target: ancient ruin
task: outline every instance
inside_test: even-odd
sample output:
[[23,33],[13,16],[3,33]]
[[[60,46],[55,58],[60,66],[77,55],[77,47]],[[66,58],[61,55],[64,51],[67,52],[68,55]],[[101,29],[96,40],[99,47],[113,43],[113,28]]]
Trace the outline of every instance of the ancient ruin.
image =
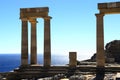
[[22,66],[27,65],[28,65],[28,20],[31,24],[31,61],[30,59],[31,64],[37,64],[37,39],[36,35],[37,37],[36,30],[37,30],[36,25],[37,21],[35,20],[38,18],[43,18],[44,20],[44,67],[49,67],[51,64],[51,47],[50,32],[50,21],[51,17],[49,16],[48,15],[49,10],[48,7],[43,7],[41,8],[21,8],[20,11],[20,18],[22,22],[22,44],[21,49],[22,47],[21,52],[21,64]]
[[[48,7],[30,8],[21,8],[20,11],[20,18],[22,22],[22,36],[21,53],[21,64],[19,68],[14,70],[15,71],[7,74],[7,79],[10,80],[19,80],[23,79],[36,80],[39,78],[44,77],[48,77],[53,76],[59,74],[59,76],[63,76],[70,77],[74,75],[75,74],[84,74],[86,73],[95,74],[96,78],[93,80],[103,80],[105,72],[118,72],[120,71],[120,67],[112,66],[107,66],[107,68],[105,63],[104,46],[104,32],[103,19],[104,15],[109,14],[113,14],[120,13],[120,2],[115,2],[113,3],[100,3],[98,4],[98,8],[100,12],[96,14],[97,24],[96,26],[97,30],[97,34],[96,38],[97,46],[96,50],[97,52],[97,58],[96,56],[97,61],[96,63],[92,63],[92,64],[89,62],[84,62],[79,65],[77,65],[77,53],[75,52],[69,52],[69,64],[64,66],[52,66],[51,63],[51,48],[50,29],[50,21],[51,17],[49,16],[48,15],[49,9]],[[37,31],[36,25],[37,21],[35,20],[38,18],[43,18],[44,20],[44,64],[43,66],[39,65],[35,65],[37,64],[37,38],[36,29]],[[30,65],[28,62],[28,20],[31,24],[31,53]],[[53,80],[52,78],[51,80]]]
[[105,66],[105,62],[104,49],[104,28],[103,24],[104,26],[104,21],[103,20],[105,19],[103,19],[104,15],[111,14],[116,14],[120,13],[120,2],[114,2],[110,3],[100,3],[98,4],[98,8],[100,12],[97,14],[96,13],[97,23],[97,37],[96,35],[97,39],[97,67],[104,67]]
[[[50,21],[51,17],[49,15],[48,17],[49,8],[47,7],[40,7],[38,8],[21,8],[20,11],[20,17],[22,24],[22,35],[21,35],[22,37],[21,44],[22,42],[21,47],[21,64],[19,68],[20,69],[15,69],[13,73],[9,74],[7,78],[10,80],[15,79],[23,79],[25,78],[30,79],[34,78],[36,79],[42,77],[52,76],[57,74],[62,73],[62,74],[68,72],[75,71],[71,69],[73,69],[76,68],[77,64],[77,53],[75,52],[69,52],[69,60],[70,58],[69,66],[51,66],[51,44],[50,27]],[[44,65],[42,66],[38,64],[37,63],[37,31],[36,33],[37,29],[37,25],[36,27],[37,22],[37,18],[43,18],[44,20],[44,54],[43,52],[44,56]],[[31,44],[30,49],[30,64],[27,62],[29,62],[28,59],[28,41],[29,43],[28,36],[28,22],[32,23],[31,24],[31,41],[30,46]],[[20,77],[16,77],[16,75],[18,76]],[[68,75],[70,74],[65,74]]]

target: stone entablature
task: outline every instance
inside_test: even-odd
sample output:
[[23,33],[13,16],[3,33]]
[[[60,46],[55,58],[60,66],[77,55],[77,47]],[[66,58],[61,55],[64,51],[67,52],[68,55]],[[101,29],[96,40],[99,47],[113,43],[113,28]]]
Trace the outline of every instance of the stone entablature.
[[98,4],[98,8],[100,11],[101,12],[99,13],[108,14],[120,13],[120,2],[112,2],[108,3],[100,3]]
[[98,8],[101,9],[114,8],[120,8],[120,2],[111,2],[107,3],[100,3],[98,4]]
[[48,16],[49,8],[47,7],[39,7],[37,8],[21,8],[20,11],[21,11],[20,14],[20,19],[25,18],[31,18],[29,17],[36,18],[43,18],[47,16]]

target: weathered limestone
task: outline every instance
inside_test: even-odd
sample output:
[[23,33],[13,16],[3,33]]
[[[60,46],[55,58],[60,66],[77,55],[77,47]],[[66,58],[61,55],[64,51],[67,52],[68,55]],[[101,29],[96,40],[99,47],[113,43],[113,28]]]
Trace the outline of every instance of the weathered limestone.
[[39,7],[35,8],[21,8],[20,11],[20,19],[25,18],[32,18],[30,17],[34,18],[32,17],[37,18],[43,18],[48,16],[49,8],[47,7]]
[[37,23],[36,19],[32,18],[34,19],[30,19],[31,27],[31,64],[37,64],[37,38],[36,35],[37,37],[36,32],[36,23]]
[[37,39],[36,35],[37,37],[36,30],[37,32],[36,25],[37,21],[35,20],[38,18],[43,18],[44,20],[44,66],[46,67],[50,67],[51,63],[51,46],[50,31],[50,21],[51,17],[49,16],[48,15],[49,10],[48,7],[41,7],[39,8],[24,8],[20,9],[20,18],[22,21],[22,46],[21,50],[22,48],[21,55],[21,65],[28,65],[28,28],[27,30],[28,24],[27,26],[28,20],[31,24],[31,57],[30,64],[37,64]]
[[105,62],[104,49],[104,36],[103,23],[103,18],[104,14],[96,14],[97,22],[97,67],[104,67],[105,66]]
[[76,67],[77,65],[77,53],[75,52],[69,52],[69,67],[72,68]]
[[50,21],[51,17],[45,17],[44,20],[44,66],[46,67],[50,67],[51,63],[51,45],[50,32]]
[[21,49],[21,65],[27,65],[28,63],[28,26],[27,19],[21,19],[22,21],[22,39],[21,46],[22,44]]
[[120,13],[120,2],[111,2],[109,3],[99,3],[98,5],[98,9],[100,10],[100,14],[101,13],[104,14],[102,13],[107,14],[116,14]]
[[116,14],[120,13],[120,2],[112,2],[108,3],[100,3],[98,4],[98,8],[100,12],[97,14],[96,13],[97,23],[97,67],[104,67],[105,66],[105,62],[104,49],[104,31],[103,20],[103,16],[106,14]]

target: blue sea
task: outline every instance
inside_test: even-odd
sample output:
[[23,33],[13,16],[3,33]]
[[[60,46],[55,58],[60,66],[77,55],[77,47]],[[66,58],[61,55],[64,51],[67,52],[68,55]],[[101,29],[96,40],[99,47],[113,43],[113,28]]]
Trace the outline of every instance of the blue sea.
[[[21,63],[21,54],[0,54],[0,72],[8,72],[14,70],[14,69],[19,67]],[[51,61],[53,62],[50,64],[55,65],[57,66],[58,65],[64,65],[68,64],[69,58],[68,56],[62,55],[52,55]],[[43,55],[42,54],[38,54],[37,58],[38,57],[37,63],[38,61],[38,64],[43,65]]]

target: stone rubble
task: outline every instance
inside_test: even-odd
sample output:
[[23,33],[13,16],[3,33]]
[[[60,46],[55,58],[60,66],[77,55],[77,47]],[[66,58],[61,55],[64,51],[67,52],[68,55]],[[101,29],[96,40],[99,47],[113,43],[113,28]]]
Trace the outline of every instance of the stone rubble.
[[[93,74],[75,74],[71,76],[68,78],[67,78],[65,74],[60,74],[50,77],[41,78],[37,79],[37,80],[91,80],[95,80],[95,76],[97,75]],[[104,79],[105,80],[120,80],[120,74],[119,76],[120,73],[106,73]],[[3,73],[0,73],[0,80],[8,80],[4,77],[6,76],[1,74]],[[20,79],[23,80],[36,80],[35,78],[31,78],[33,79]]]
[[[95,74],[91,75],[93,74],[83,75],[79,74],[77,75],[73,75],[68,78],[67,79],[64,75],[64,78],[62,78],[58,75],[53,76],[55,77],[42,78],[38,79],[39,80],[95,80]],[[117,73],[108,73],[106,74],[105,75],[104,80],[116,80],[117,76],[116,78]],[[119,78],[120,78],[120,77],[119,76]]]

